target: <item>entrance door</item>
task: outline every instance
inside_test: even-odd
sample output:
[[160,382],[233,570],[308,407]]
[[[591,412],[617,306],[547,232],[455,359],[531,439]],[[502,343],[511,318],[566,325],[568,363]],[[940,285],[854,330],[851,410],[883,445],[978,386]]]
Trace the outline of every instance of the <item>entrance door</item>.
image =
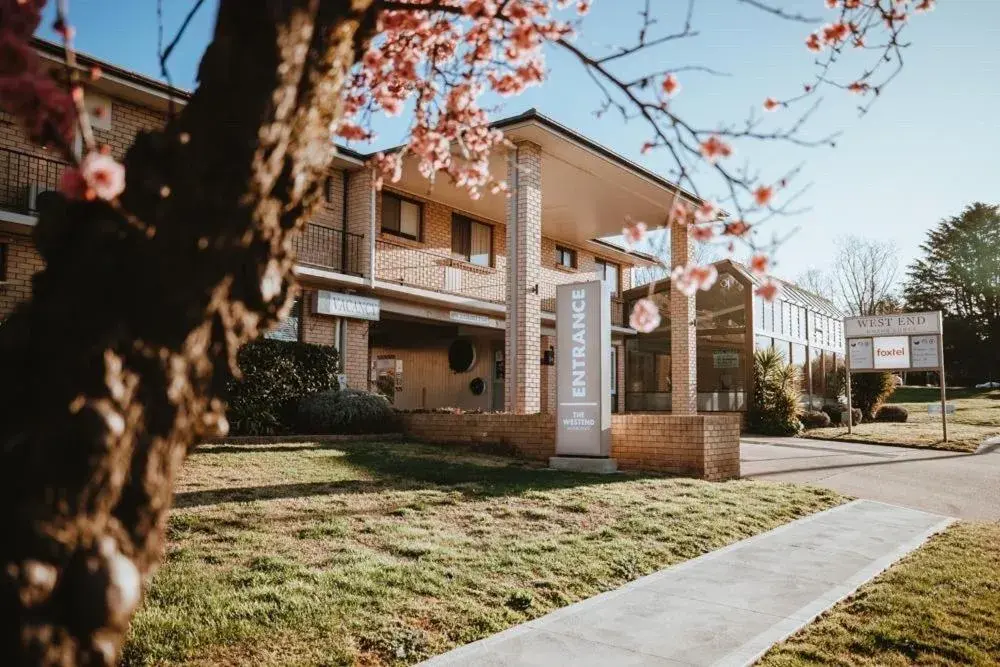
[[503,412],[505,405],[505,372],[504,345],[502,341],[493,345],[492,396],[492,404],[491,409],[495,412]]

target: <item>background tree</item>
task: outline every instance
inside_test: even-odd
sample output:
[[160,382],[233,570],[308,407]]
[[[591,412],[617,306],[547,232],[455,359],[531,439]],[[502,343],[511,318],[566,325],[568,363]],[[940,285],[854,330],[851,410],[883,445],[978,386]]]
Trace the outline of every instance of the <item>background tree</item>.
[[[130,619],[162,553],[175,476],[188,450],[203,434],[226,432],[224,391],[239,349],[286,314],[295,295],[292,243],[321,197],[323,180],[332,160],[331,133],[346,139],[365,139],[368,115],[412,110],[411,135],[404,151],[376,157],[375,166],[383,177],[397,178],[404,154],[413,155],[424,175],[448,177],[474,195],[506,187],[488,171],[488,158],[504,141],[477,101],[484,91],[513,95],[544,79],[543,45],[567,50],[607,96],[602,110],[645,121],[650,137],[643,150],[664,150],[675,160],[674,179],[706,200],[705,178],[719,185],[720,196],[695,211],[679,205],[673,213],[701,240],[729,236],[765,253],[751,228],[783,210],[794,169],[769,176],[731,160],[736,143],[761,139],[816,146],[833,142],[801,135],[820,90],[840,89],[858,95],[864,112],[900,70],[907,17],[933,7],[933,0],[816,0],[817,10],[829,12],[826,24],[764,0],[732,0],[804,25],[804,52],[815,54],[815,75],[792,95],[762,98],[761,110],[789,113],[779,130],[762,127],[756,108],[742,125],[715,124],[681,118],[669,105],[690,65],[653,68],[637,79],[616,77],[615,66],[626,59],[648,62],[649,49],[696,36],[690,0],[676,31],[662,30],[667,12],[638,1],[636,41],[590,54],[573,41],[574,19],[554,15],[559,7],[585,14],[590,1],[496,0],[220,0],[213,36],[200,65],[198,90],[161,131],[142,133],[119,165],[95,144],[83,102],[84,73],[76,64],[64,0],[55,27],[66,43],[66,68],[55,80],[29,45],[45,0],[0,0],[0,105],[23,122],[31,138],[74,163],[60,185],[65,196],[41,209],[34,237],[46,267],[34,277],[33,294],[0,329],[0,501],[4,509],[0,552],[0,664],[114,665]],[[839,63],[854,50],[866,62],[845,75]],[[160,52],[164,71],[179,34]],[[74,133],[82,138],[82,158],[72,150]],[[692,266],[678,278],[692,284]],[[719,218],[720,205],[733,217]]]
[[881,241],[854,236],[844,236],[837,239],[834,263],[834,274],[839,305],[851,315],[876,315],[899,311],[899,300],[893,293],[898,271],[898,249],[892,241]]
[[946,372],[950,382],[965,384],[1000,378],[1000,207],[977,202],[968,206],[958,215],[943,220],[927,234],[927,239],[921,246],[922,255],[909,266],[903,292],[908,310],[941,310],[944,316]]
[[795,283],[804,289],[827,299],[832,302],[837,302],[837,288],[835,278],[827,271],[820,268],[812,268],[802,273],[796,278]]

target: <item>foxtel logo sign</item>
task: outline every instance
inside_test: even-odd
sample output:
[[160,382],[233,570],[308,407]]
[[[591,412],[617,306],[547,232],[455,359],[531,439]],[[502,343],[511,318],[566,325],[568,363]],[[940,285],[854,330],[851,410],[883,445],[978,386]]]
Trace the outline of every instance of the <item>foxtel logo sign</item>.
[[873,339],[873,346],[874,368],[879,369],[904,369],[910,366],[909,338],[905,336],[894,336],[890,337],[877,337]]

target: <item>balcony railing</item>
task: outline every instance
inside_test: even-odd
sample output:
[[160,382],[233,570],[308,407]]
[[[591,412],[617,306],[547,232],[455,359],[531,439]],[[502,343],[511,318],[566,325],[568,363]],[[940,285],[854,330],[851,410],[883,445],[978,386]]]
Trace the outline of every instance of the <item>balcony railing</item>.
[[378,239],[376,243],[376,279],[496,303],[504,303],[506,299],[505,277],[492,268],[476,266],[445,253],[424,250]]
[[365,236],[310,223],[295,241],[297,262],[352,275],[362,275],[362,250],[364,246]]
[[36,215],[39,195],[47,191],[57,190],[62,172],[68,166],[65,162],[36,155],[8,149],[0,149],[0,208],[28,215]]
[[[541,286],[540,292],[541,296],[541,311],[556,314],[556,301],[557,285],[553,284],[547,284]],[[622,327],[626,326],[625,322],[624,303],[623,299],[617,295],[610,296],[610,307],[611,323],[613,326]]]

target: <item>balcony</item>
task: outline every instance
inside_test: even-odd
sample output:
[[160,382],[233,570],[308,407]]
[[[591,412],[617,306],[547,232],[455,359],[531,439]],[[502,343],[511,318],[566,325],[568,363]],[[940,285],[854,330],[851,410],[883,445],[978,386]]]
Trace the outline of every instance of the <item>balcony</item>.
[[363,275],[362,259],[365,236],[312,223],[308,223],[300,236],[294,242],[298,263],[346,274],[359,276]]
[[412,247],[401,242],[377,240],[375,277],[380,280],[494,303],[506,303],[505,276],[494,268],[475,265],[443,252],[438,252]]
[[0,149],[0,208],[26,215],[37,215],[39,195],[45,192],[57,190],[63,170],[68,166],[62,161],[28,153],[6,149]]
[[[556,314],[556,303],[557,285],[553,284],[545,284],[540,286],[541,304],[540,308],[542,312]],[[610,299],[610,317],[612,326],[621,327],[625,327],[624,301],[620,295],[612,295]]]

